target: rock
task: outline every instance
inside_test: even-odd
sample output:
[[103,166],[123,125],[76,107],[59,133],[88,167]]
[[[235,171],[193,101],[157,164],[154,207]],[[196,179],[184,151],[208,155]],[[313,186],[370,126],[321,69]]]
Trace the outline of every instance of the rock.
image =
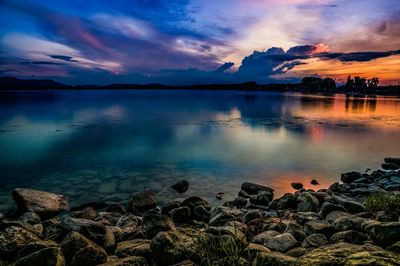
[[384,158],[384,162],[389,164],[393,164],[400,165],[400,156],[399,158],[391,157],[386,157],[388,158]]
[[151,258],[150,240],[140,239],[137,239],[133,240],[125,241],[118,243],[115,253],[118,257],[122,257],[137,256],[144,257],[148,260],[152,259]]
[[168,203],[162,206],[162,210],[161,213],[163,214],[167,214],[172,210],[176,208],[179,208],[181,206],[181,202],[177,201],[171,201],[173,202],[168,202]]
[[18,226],[10,226],[0,231],[0,258],[9,258],[13,257],[20,251],[30,245],[31,245],[30,251],[34,252],[40,249],[48,247],[48,242],[42,240],[32,232]]
[[268,209],[272,210],[276,210],[295,209],[296,207],[296,198],[293,194],[289,193],[285,193],[281,198],[273,200],[268,207]]
[[292,266],[296,265],[296,259],[287,255],[283,254],[279,252],[260,252],[260,254],[259,252],[254,260],[253,259],[252,265],[255,266],[271,265],[272,266]]
[[341,231],[346,231],[354,228],[353,224],[351,220],[351,218],[347,217],[340,217],[334,221],[333,225],[336,231],[340,232]]
[[106,251],[113,251],[116,245],[116,238],[115,233],[117,228],[113,226],[106,226],[106,232],[103,238],[103,240],[102,247],[105,248]]
[[250,203],[255,205],[268,206],[273,197],[273,193],[268,191],[262,191],[255,195],[251,195],[249,199]]
[[122,216],[122,214],[118,212],[99,212],[96,218],[95,217],[95,221],[103,224],[104,225],[114,226]]
[[321,234],[317,233],[319,234],[312,234],[305,238],[302,243],[302,247],[307,248],[315,248],[323,246],[328,244],[328,240],[325,235]]
[[297,200],[299,203],[296,208],[297,212],[318,212],[319,208],[319,201],[309,192],[302,192],[297,198]]
[[291,234],[295,237],[297,241],[301,242],[302,241],[306,238],[306,235],[303,229],[300,225],[296,223],[291,222],[289,223],[288,223],[286,228],[284,232],[286,233],[290,233]]
[[397,242],[387,248],[386,249],[393,252],[400,253],[400,241]]
[[208,222],[210,218],[210,207],[205,205],[199,205],[201,206],[196,206],[191,213],[193,217],[193,219],[205,222]]
[[330,245],[315,249],[301,257],[297,261],[298,265],[313,265],[317,266],[338,265],[357,265],[361,266],[368,265],[399,265],[400,257],[399,255],[385,250],[376,246],[370,245],[358,245],[342,242],[332,245]]
[[234,206],[238,207],[236,208],[245,207],[247,204],[247,199],[239,196],[240,197],[236,197],[234,201]]
[[46,218],[53,216],[61,212],[69,210],[70,206],[66,197],[62,195],[41,191],[37,190],[20,188],[15,188],[12,194],[15,201],[20,212],[34,212],[40,216]]
[[142,192],[138,192],[133,194],[130,203],[130,207],[134,210],[136,210],[140,212],[144,212],[151,209],[156,207],[156,200],[155,195],[153,192],[149,191],[144,191]]
[[248,182],[244,182],[241,186],[241,190],[249,194],[250,195],[255,195],[259,193],[260,192],[269,192],[273,194],[274,190],[271,188],[253,183]]
[[235,239],[233,240],[238,240],[244,243],[246,243],[246,236],[244,233],[244,229],[236,226],[226,226],[216,227],[212,226],[210,227],[204,232],[212,234],[219,237],[221,236],[228,235],[233,237]]
[[346,231],[338,232],[332,235],[328,242],[332,243],[345,242],[355,244],[362,244],[366,239],[366,237],[361,233],[357,231],[352,230],[348,230]]
[[171,210],[170,213],[169,213],[174,222],[179,223],[185,222],[190,220],[191,214],[190,208],[186,206],[182,206],[184,207],[181,207]]
[[60,248],[56,247],[48,247],[32,253],[28,255],[17,260],[13,265],[16,266],[30,266],[34,265],[47,266],[64,266],[65,264],[64,256],[63,255]]
[[119,227],[120,228],[135,228],[138,226],[139,222],[138,218],[135,215],[131,214],[126,214],[122,216],[121,216],[117,222],[115,226]]
[[309,221],[319,220],[320,218],[320,217],[317,213],[313,212],[298,212],[293,215],[293,219],[295,219],[297,223],[302,224],[303,224]]
[[176,229],[172,219],[164,215],[156,214],[148,214],[143,217],[142,226],[142,227],[146,232],[149,237],[152,238],[160,232],[163,231],[175,231]]
[[368,234],[369,238],[376,244],[383,247],[387,247],[392,245],[398,241],[399,241],[400,237],[400,222],[379,223],[377,222],[366,226],[365,230]]
[[348,197],[341,195],[337,195],[332,193],[332,197],[337,201],[339,205],[343,206],[349,213],[354,214],[358,213],[365,212],[365,206],[360,203]]
[[280,233],[274,230],[267,230],[253,237],[252,241],[251,241],[252,243],[264,245],[265,242],[269,239],[278,235],[280,235]]
[[103,264],[97,265],[100,266],[147,266],[149,265],[146,260],[145,258],[136,256],[130,256],[130,257],[114,259],[110,259],[110,260]]
[[87,207],[83,209],[72,214],[72,217],[76,218],[80,218],[84,219],[93,220],[96,218],[97,214],[96,210],[92,207]]
[[254,255],[260,252],[272,252],[268,248],[262,245],[253,243],[248,243],[247,246],[247,248],[252,257],[254,257]]
[[286,256],[287,255],[291,257],[297,258],[300,257],[309,252],[309,249],[308,248],[300,247],[297,247],[293,248],[286,252]]
[[208,202],[200,197],[199,197],[194,196],[187,198],[182,202],[181,206],[185,206],[189,207],[192,212],[197,206],[205,206],[209,207],[210,206]]
[[218,192],[216,196],[216,197],[218,200],[222,200],[223,199],[223,195],[226,193],[223,192]]
[[321,207],[319,214],[324,218],[330,213],[333,211],[337,211],[346,212],[348,211],[342,206],[328,202],[324,202]]
[[[156,263],[160,265],[169,265],[177,263],[188,259],[194,262],[200,262],[200,247],[197,239],[202,235],[190,236],[182,232],[176,231],[171,231],[167,232],[161,232],[154,237],[151,241],[150,247],[151,247],[153,257]],[[199,234],[201,232],[196,232]]]
[[384,163],[381,165],[382,169],[387,170],[396,170],[400,168],[400,166],[396,164],[392,163]]
[[291,183],[292,188],[298,190],[299,190],[303,188],[303,184],[301,183]]
[[189,184],[187,180],[182,180],[178,182],[172,186],[170,187],[172,188],[178,192],[181,193],[183,193],[187,191],[189,187]]
[[263,216],[262,212],[259,210],[251,210],[247,211],[243,217],[243,220],[245,224],[247,224],[251,221],[258,218],[262,218]]
[[340,211],[332,211],[325,217],[325,221],[332,224],[339,218],[342,217],[348,217],[352,218],[354,216],[346,212]]
[[352,183],[353,181],[362,177],[361,173],[353,171],[351,172],[343,173],[341,176],[341,181],[344,183]]
[[41,223],[41,219],[36,213],[32,212],[25,212],[25,213],[21,215],[18,219],[20,221],[24,223],[30,224],[33,225]]
[[329,237],[334,233],[334,229],[333,226],[328,223],[321,221],[310,221],[304,224],[304,230],[307,235],[315,234],[320,233],[318,234],[323,234],[328,237]]
[[242,213],[242,211],[228,207],[220,206],[212,209],[210,216],[209,223],[211,225],[223,225],[228,222],[231,221],[237,220]]
[[238,195],[239,197],[248,198],[251,196],[246,192],[242,190],[241,189],[238,193]]
[[77,232],[72,232],[63,239],[60,245],[68,265],[75,266],[83,265],[87,266],[100,264],[106,262],[108,257],[104,249],[82,235]]
[[268,239],[265,241],[264,245],[272,251],[285,252],[292,248],[293,247],[297,244],[297,240],[289,233],[283,233],[285,234],[278,235]]
[[106,207],[105,212],[116,212],[122,214],[122,215],[126,213],[126,209],[122,206],[121,205],[116,203],[111,203],[113,204],[110,204]]
[[313,179],[309,182],[313,185],[319,185],[319,182],[315,179]]
[[75,218],[67,218],[62,222],[62,226],[64,230],[68,232],[73,231],[79,232],[81,234],[87,237],[93,241],[99,244],[102,244],[106,233],[106,229],[104,225],[98,222],[93,221],[85,219]]

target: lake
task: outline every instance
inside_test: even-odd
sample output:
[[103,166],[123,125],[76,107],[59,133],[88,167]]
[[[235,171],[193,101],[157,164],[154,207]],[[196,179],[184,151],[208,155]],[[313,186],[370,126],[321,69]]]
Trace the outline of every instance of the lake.
[[[274,188],[277,195],[293,191],[290,182],[302,182],[306,188],[323,188],[338,180],[342,172],[354,170],[364,171],[368,168],[379,168],[385,156],[400,156],[400,99],[391,97],[347,97],[343,95],[326,96],[263,92],[217,91],[145,91],[141,90],[29,92],[2,93],[0,98],[0,211],[15,206],[10,195],[14,187],[29,187],[68,195],[73,205],[95,201],[119,202],[126,203],[133,192],[149,189],[155,192],[159,200],[163,201],[195,195],[202,196],[214,204],[221,204],[214,196],[219,192],[224,192],[224,200],[231,200],[236,196],[242,182],[247,181],[255,182]],[[184,194],[177,193],[169,187],[181,179],[188,179],[191,188]],[[322,185],[313,187],[310,182],[314,177]]]

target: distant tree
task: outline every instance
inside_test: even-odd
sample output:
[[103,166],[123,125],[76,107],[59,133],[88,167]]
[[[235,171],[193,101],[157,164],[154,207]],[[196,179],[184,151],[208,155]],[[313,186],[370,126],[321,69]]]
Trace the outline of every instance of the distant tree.
[[365,90],[367,87],[367,82],[366,78],[360,77],[361,76],[358,76],[354,77],[354,88],[357,90]]
[[320,89],[322,81],[322,79],[318,77],[305,77],[301,80],[301,84],[305,87],[311,90],[316,90]]
[[320,87],[327,90],[332,91],[336,89],[336,83],[334,79],[327,77],[329,78],[324,78],[321,82]]
[[346,82],[345,86],[347,90],[351,90],[354,89],[354,79],[350,76],[352,75],[349,75]]
[[374,78],[368,80],[367,83],[368,83],[368,87],[373,89],[378,87],[379,83],[379,78],[376,77],[372,77]]

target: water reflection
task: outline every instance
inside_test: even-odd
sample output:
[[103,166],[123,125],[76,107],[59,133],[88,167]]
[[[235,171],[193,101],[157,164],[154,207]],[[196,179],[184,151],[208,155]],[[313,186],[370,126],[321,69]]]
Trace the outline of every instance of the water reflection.
[[337,179],[341,172],[377,167],[384,156],[399,156],[400,102],[397,98],[358,98],[341,95],[331,96],[299,95],[266,93],[167,91],[100,91],[83,92],[29,93],[8,95],[0,100],[0,205],[0,209],[6,209],[11,201],[9,194],[12,188],[19,186],[33,187],[68,194],[74,203],[91,200],[126,201],[132,192],[147,188],[154,190],[162,201],[182,196],[168,188],[174,181],[184,177],[190,181],[191,188],[185,195],[200,195],[215,203],[216,192],[226,192],[226,199],[233,199],[242,181],[247,180],[262,183],[276,189],[279,194],[292,190],[289,184],[294,181],[303,182],[308,188],[311,178],[317,178],[322,188]]

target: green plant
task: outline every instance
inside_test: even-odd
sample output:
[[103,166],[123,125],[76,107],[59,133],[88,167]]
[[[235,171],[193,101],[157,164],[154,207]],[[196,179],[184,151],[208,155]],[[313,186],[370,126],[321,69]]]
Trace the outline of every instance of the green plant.
[[379,193],[374,193],[368,196],[365,201],[364,203],[367,210],[374,212],[381,211],[383,211],[394,216],[396,216],[400,215],[400,195],[399,193],[377,192]]

